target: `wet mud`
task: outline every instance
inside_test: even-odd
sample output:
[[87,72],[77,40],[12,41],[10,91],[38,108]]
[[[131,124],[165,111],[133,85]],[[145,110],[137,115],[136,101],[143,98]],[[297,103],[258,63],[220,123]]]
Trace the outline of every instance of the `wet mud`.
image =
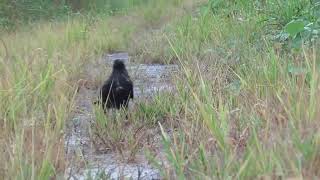
[[[135,161],[129,163],[122,160],[116,152],[107,152],[103,153],[96,151],[96,149],[90,135],[90,126],[94,121],[93,107],[92,103],[97,96],[99,85],[81,85],[75,100],[75,107],[72,115],[72,119],[68,122],[65,137],[65,145],[67,168],[64,175],[66,179],[84,179],[98,177],[112,179],[120,179],[124,178],[135,179],[161,179],[160,172],[149,164],[142,152],[136,153]],[[106,55],[95,63],[87,66],[87,81],[91,82],[96,81],[96,77],[108,77],[108,72],[105,67],[111,68],[114,59],[122,59],[125,63],[134,85],[134,90],[135,98],[149,98],[160,91],[170,91],[173,89],[172,80],[173,75],[178,71],[178,65],[158,65],[136,64],[131,62],[128,53],[116,53]]]

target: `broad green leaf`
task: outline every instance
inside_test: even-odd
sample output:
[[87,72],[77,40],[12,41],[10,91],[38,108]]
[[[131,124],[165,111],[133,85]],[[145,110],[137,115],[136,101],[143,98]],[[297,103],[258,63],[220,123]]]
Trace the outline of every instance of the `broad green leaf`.
[[304,30],[304,22],[300,20],[294,20],[290,22],[285,26],[285,32],[286,32],[290,34],[290,36],[295,37],[296,35]]

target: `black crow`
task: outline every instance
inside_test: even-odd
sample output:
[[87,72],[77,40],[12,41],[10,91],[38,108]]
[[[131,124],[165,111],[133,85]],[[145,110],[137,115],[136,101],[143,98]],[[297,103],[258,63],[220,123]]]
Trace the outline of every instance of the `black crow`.
[[100,100],[104,110],[112,108],[114,108],[118,109],[123,108],[127,109],[128,108],[128,104],[130,99],[133,99],[134,96],[133,91],[133,84],[128,74],[128,72],[126,68],[124,63],[120,60],[115,60],[113,65],[113,69],[111,74],[108,80],[105,82],[100,91]]

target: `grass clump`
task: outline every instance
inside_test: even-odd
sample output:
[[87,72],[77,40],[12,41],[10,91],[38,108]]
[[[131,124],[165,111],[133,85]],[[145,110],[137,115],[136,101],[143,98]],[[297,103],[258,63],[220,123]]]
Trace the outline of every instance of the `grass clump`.
[[[149,152],[150,158],[166,178],[195,179],[211,178],[218,179],[316,178],[320,176],[319,131],[319,97],[319,40],[317,36],[319,18],[317,14],[318,3],[310,1],[258,1],[254,3],[247,1],[209,1],[198,8],[191,8],[193,13],[183,11],[182,17],[169,19],[166,26],[157,26],[175,13],[164,10],[170,5],[180,7],[185,3],[178,1],[153,1],[128,13],[111,17],[83,15],[73,16],[65,21],[36,24],[27,31],[23,27],[16,33],[7,33],[1,37],[5,48],[1,50],[0,83],[0,123],[2,130],[0,135],[1,161],[7,162],[0,172],[6,177],[30,179],[52,177],[58,174],[62,145],[57,152],[52,151],[53,147],[60,147],[54,143],[60,142],[68,116],[73,108],[75,90],[78,79],[86,76],[85,65],[105,52],[130,49],[139,62],[175,63],[180,65],[181,72],[175,75],[175,93],[155,96],[153,100],[136,102],[125,122],[125,113],[121,112],[105,116],[100,109],[95,109],[96,122],[91,128],[93,140],[100,151],[116,151],[129,161],[133,161],[136,154],[143,149]],[[159,164],[156,156],[158,152],[163,152],[165,164]],[[39,148],[42,156],[35,157]],[[150,27],[158,30],[147,33]]]
[[[132,15],[103,16],[84,13],[68,17],[59,21],[41,21],[36,23],[17,26],[14,32],[1,32],[0,65],[0,99],[2,103],[0,103],[0,124],[1,128],[0,143],[1,154],[0,158],[3,163],[0,169],[1,177],[9,177],[13,179],[45,179],[61,177],[66,167],[64,153],[64,137],[66,121],[71,115],[74,109],[75,95],[79,85],[78,81],[85,78],[88,74],[86,67],[107,52],[123,50],[127,49],[133,36],[145,22],[143,16],[135,16],[141,12],[133,8],[126,11]],[[140,8],[150,8],[141,4]]]
[[[188,16],[180,22],[174,25],[166,33],[168,45],[177,59],[176,62],[181,65],[184,73],[183,85],[173,102],[183,105],[181,114],[175,116],[179,125],[178,130],[173,133],[169,139],[166,132],[162,132],[164,146],[166,150],[166,157],[171,166],[171,173],[163,171],[168,177],[195,178],[204,178],[208,177],[221,179],[234,178],[240,179],[305,177],[314,178],[320,176],[317,167],[319,162],[317,125],[318,113],[316,109],[318,102],[317,94],[318,78],[319,45],[318,41],[314,41],[310,44],[301,43],[296,49],[279,49],[276,42],[267,38],[264,27],[259,22],[261,17],[258,12],[239,8],[239,16],[220,16],[221,12],[212,12],[205,10],[198,16]],[[243,15],[249,19],[238,19]],[[236,3],[235,7],[240,7],[241,3]],[[247,8],[251,6],[242,6]]]
[[[155,151],[159,149],[160,130],[158,126],[158,123],[166,122],[166,118],[170,116],[170,114],[175,114],[178,110],[178,106],[169,106],[172,99],[172,95],[166,93],[164,94],[158,94],[152,101],[143,100],[136,102],[134,106],[130,108],[130,112],[122,111],[118,112],[109,110],[107,116],[99,106],[95,110],[95,116],[96,122],[91,127],[93,141],[96,143],[96,149],[103,151],[104,150],[115,151],[119,153],[124,161],[134,161],[137,153],[144,149]],[[168,97],[170,98],[163,98]]]
[[141,9],[145,20],[152,25],[152,23],[156,23],[158,18],[162,17],[162,13],[166,13],[166,7],[180,5],[183,0],[175,0],[171,1],[163,0],[158,1],[152,0],[104,0],[95,0],[91,1],[79,0],[56,1],[42,0],[18,0],[16,1],[4,0],[0,2],[0,29],[13,30],[22,25],[42,21],[62,21],[71,16],[76,16],[80,14],[91,16],[105,16],[126,13],[128,9],[137,8]]

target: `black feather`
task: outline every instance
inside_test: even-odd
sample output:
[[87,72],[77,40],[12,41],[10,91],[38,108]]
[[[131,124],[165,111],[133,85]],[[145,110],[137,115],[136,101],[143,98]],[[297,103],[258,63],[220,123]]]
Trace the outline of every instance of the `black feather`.
[[133,91],[133,84],[129,76],[125,66],[123,62],[120,60],[115,60],[113,65],[113,69],[112,73],[107,81],[105,82],[100,91],[100,99],[102,103],[100,104],[102,105],[104,109],[108,109],[113,108],[119,109],[122,107],[126,108],[128,107],[128,103],[131,98],[132,100],[134,96]]

